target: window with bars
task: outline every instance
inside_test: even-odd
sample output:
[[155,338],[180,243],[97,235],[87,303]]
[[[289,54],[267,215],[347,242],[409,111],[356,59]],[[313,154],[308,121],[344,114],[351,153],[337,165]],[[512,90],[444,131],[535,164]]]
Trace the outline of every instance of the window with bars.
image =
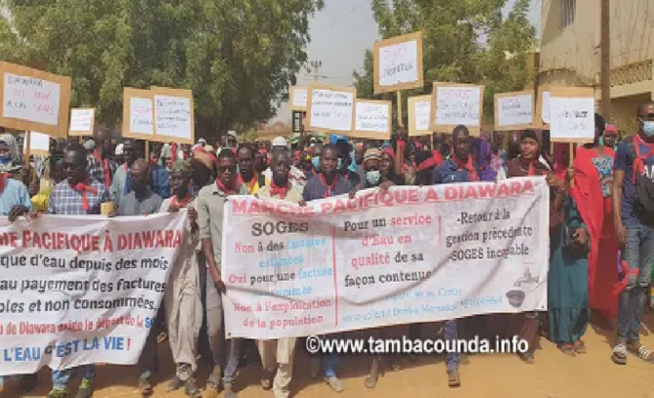
[[561,28],[571,25],[574,21],[576,12],[576,0],[560,0],[560,12]]

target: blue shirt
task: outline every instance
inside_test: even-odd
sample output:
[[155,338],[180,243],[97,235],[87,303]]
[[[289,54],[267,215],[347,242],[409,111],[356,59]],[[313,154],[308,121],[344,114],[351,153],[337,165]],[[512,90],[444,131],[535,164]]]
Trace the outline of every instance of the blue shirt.
[[443,184],[454,183],[469,182],[469,175],[468,171],[464,169],[460,169],[457,165],[452,159],[448,159],[435,168],[433,174],[433,178],[434,184]]
[[8,216],[12,208],[18,205],[22,205],[31,210],[32,208],[30,197],[27,187],[20,181],[11,178],[7,178],[5,184],[5,188],[0,194],[0,216]]
[[[625,172],[623,187],[621,209],[621,220],[625,226],[636,225],[640,225],[640,222],[634,213],[634,206],[635,188],[633,180],[633,166],[636,155],[633,143],[633,136],[622,141],[618,146],[614,166],[614,170],[620,170]],[[654,180],[654,155],[644,159],[645,167],[645,172],[644,177],[648,177]],[[649,152],[648,146],[641,144],[640,149],[641,156]]]

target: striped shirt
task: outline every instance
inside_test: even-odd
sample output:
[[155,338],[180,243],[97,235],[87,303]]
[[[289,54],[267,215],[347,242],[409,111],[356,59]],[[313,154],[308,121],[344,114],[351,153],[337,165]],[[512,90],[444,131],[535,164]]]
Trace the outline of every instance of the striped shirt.
[[101,203],[111,201],[110,196],[108,191],[102,183],[94,180],[89,181],[89,185],[97,191],[97,194],[86,190],[86,197],[89,204],[88,211],[84,210],[82,203],[82,194],[69,186],[68,182],[65,180],[55,186],[50,195],[48,209],[48,214],[67,215],[100,215]]

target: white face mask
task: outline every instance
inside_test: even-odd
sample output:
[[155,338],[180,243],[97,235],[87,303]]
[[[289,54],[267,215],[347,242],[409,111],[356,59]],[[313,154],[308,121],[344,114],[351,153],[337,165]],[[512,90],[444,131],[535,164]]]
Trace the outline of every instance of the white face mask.
[[366,172],[366,179],[368,183],[372,186],[377,186],[379,183],[381,179],[381,174],[379,170],[373,170],[375,171],[370,171]]
[[649,137],[650,137],[654,136],[654,121],[645,121],[641,119],[641,121],[643,125],[643,132]]

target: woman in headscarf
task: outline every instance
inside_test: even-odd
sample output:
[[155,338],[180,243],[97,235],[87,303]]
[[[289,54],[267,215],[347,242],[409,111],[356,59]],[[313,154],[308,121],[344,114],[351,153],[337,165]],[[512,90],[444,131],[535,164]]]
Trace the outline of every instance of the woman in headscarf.
[[497,177],[497,171],[491,167],[491,153],[490,137],[487,132],[482,132],[481,137],[473,140],[472,147],[473,160],[478,166],[480,181],[495,181]]
[[618,248],[614,221],[612,201],[613,166],[615,155],[612,141],[608,140],[608,145],[600,145],[600,138],[604,132],[604,120],[600,116],[596,121],[595,138],[593,143],[579,147],[574,160],[574,182],[571,194],[579,205],[579,209],[588,229],[591,243],[590,252],[588,258],[588,277],[589,305],[591,309],[599,311],[600,315],[607,320],[617,317],[617,298],[612,294],[613,286],[618,280],[618,270],[616,265],[618,256]]
[[396,185],[406,185],[405,175],[396,173],[395,166],[395,159],[396,161],[395,153],[392,147],[387,147],[382,151],[381,155],[380,166],[379,164],[381,175],[387,180],[392,181]]

